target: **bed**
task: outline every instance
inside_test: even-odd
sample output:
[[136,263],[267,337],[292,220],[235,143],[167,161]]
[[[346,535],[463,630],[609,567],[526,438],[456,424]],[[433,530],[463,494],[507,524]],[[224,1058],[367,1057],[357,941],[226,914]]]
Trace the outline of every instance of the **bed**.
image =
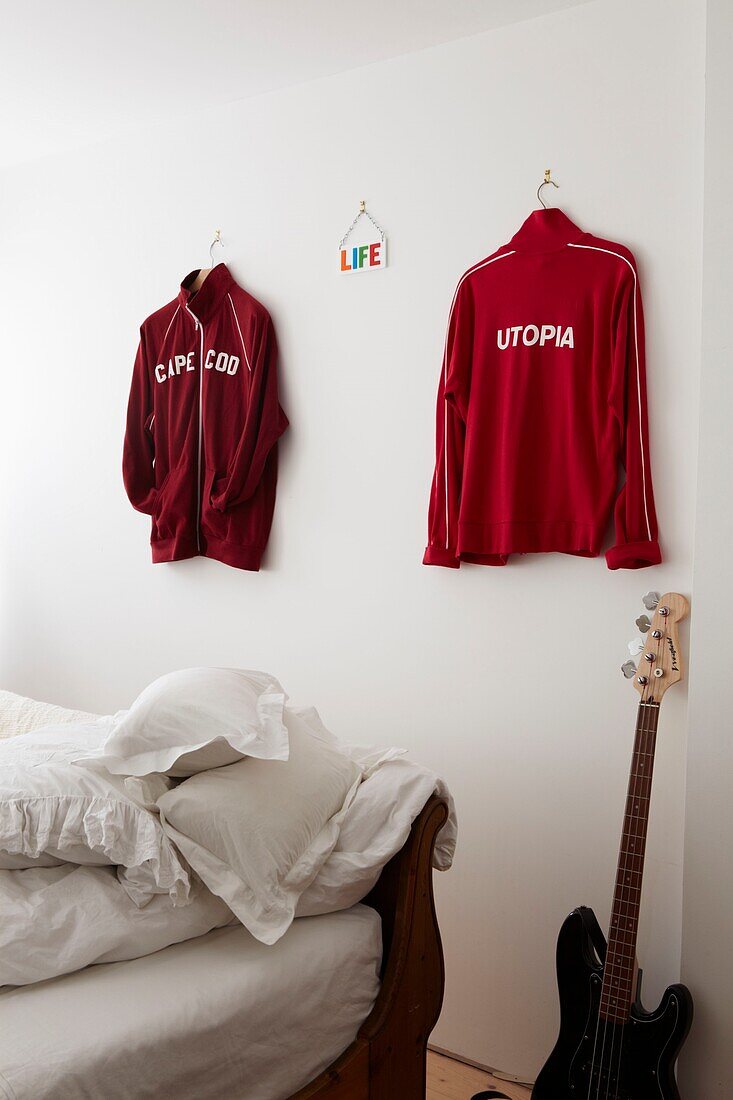
[[82,1098],[215,1097],[248,1100],[414,1100],[424,1097],[427,1040],[439,1014],[443,992],[443,959],[432,893],[432,856],[436,837],[449,815],[446,800],[433,795],[416,818],[403,849],[388,863],[365,902],[342,912],[298,919],[275,948],[258,944],[239,926],[228,926],[140,959],[101,965],[0,994],[0,1095],[5,1100],[68,1100]]
[[386,867],[365,903],[374,908],[381,916],[383,947],[380,989],[373,1009],[358,1031],[355,1041],[320,1075],[293,1095],[295,1100],[424,1100],[426,1088],[426,1059],[428,1038],[439,1016],[444,988],[444,966],[439,930],[434,906],[432,882],[432,854],[437,834],[449,816],[446,801],[435,796],[430,799],[414,823],[405,847]]

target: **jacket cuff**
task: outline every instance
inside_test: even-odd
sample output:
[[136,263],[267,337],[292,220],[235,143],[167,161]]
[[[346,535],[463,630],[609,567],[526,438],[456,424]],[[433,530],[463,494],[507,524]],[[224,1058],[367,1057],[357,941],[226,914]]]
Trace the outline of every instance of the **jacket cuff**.
[[662,560],[661,551],[657,540],[633,542],[612,547],[606,554],[606,560],[609,569],[637,569],[660,564]]
[[427,565],[441,566],[451,568],[460,568],[460,560],[456,555],[455,551],[441,546],[428,545],[425,551],[422,564]]

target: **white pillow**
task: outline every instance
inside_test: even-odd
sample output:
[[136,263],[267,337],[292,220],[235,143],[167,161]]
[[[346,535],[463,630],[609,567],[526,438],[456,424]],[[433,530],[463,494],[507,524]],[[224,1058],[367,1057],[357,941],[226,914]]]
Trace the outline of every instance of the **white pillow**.
[[161,797],[158,802],[165,831],[214,895],[221,897],[249,931],[263,943],[275,943],[291,925],[298,899],[316,875],[338,839],[339,827],[360,782],[360,768],[344,754],[313,736],[299,717],[286,712],[284,716],[289,736],[290,754],[288,761],[243,760],[229,766],[194,776]]
[[56,725],[92,719],[97,716],[86,712],[71,710],[51,704],[45,703],[7,691],[1,690],[0,695],[0,740],[52,725]]
[[119,880],[137,906],[144,906],[156,893],[169,893],[175,904],[184,904],[189,896],[189,876],[160,823],[155,802],[172,783],[160,775],[142,779],[113,776],[98,767],[78,767],[75,761],[107,735],[112,718],[92,722],[52,727],[0,741],[0,868],[15,870],[64,862],[95,865],[117,865]]
[[88,758],[114,774],[142,776],[157,772],[181,778],[230,764],[245,756],[286,761],[288,754],[288,738],[282,715],[286,696],[276,679],[265,673],[221,668],[191,668],[167,674],[154,681],[139,695],[129,710],[116,715],[112,731],[101,751]]
[[344,818],[337,843],[314,880],[300,898],[296,913],[297,917],[333,912],[349,908],[364,898],[374,886],[387,862],[404,846],[414,821],[432,795],[437,794],[448,802],[448,819],[436,838],[432,865],[440,871],[451,867],[457,839],[457,823],[453,800],[443,780],[430,770],[406,758],[404,749],[392,748],[384,749],[346,745],[327,730],[314,708],[297,708],[296,712],[316,736],[351,756],[362,769],[363,780]]

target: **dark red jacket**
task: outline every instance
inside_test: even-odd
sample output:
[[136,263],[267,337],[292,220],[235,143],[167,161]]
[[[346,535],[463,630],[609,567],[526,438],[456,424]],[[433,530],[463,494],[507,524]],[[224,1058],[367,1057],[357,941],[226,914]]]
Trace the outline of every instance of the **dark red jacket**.
[[[461,561],[504,566],[511,554],[550,551],[595,557],[600,551],[615,496],[616,544],[605,554],[609,568],[637,568],[661,562],[649,459],[642,303],[635,260],[628,248],[584,233],[558,209],[534,212],[507,245],[469,270],[459,282],[450,313],[437,403],[436,464],[432,487],[425,564],[458,567]],[[619,464],[625,465],[626,481],[617,496]]]
[[271,319],[263,306],[235,283],[225,264],[214,268],[194,295],[188,289],[198,273],[194,272],[183,281],[178,297],[153,314],[142,324],[129,401],[123,460],[124,485],[133,507],[152,516],[152,556],[155,563],[203,555],[242,569],[257,570],[269,536],[275,501],[278,439],[289,423],[278,402],[276,341]]

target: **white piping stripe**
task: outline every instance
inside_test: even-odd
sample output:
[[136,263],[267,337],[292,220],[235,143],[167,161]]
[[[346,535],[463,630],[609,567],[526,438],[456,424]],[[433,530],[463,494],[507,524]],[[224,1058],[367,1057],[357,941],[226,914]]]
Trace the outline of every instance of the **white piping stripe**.
[[[447,351],[448,339],[453,312],[459,291],[465,279],[475,272],[499,260],[514,254],[516,250],[512,250],[478,263],[466,271],[457,284],[452,301],[448,319],[444,346],[443,367],[444,401],[446,405],[445,396],[445,390],[447,383]],[[446,406],[444,410],[444,465],[445,499],[446,550],[449,549],[449,501],[448,478],[448,411]]]
[[176,309],[166,330],[161,346],[161,352],[164,345],[170,330],[177,315],[180,309],[180,303]]
[[638,409],[639,417],[639,431],[642,472],[642,483],[644,506],[647,530],[649,541],[652,541],[647,502],[646,475],[646,466],[642,427],[642,413],[640,383],[640,368],[638,342],[637,309],[638,280],[634,266],[625,256],[611,250],[599,247],[569,242],[569,247],[599,251],[616,257],[622,260],[628,265],[632,272],[634,280],[634,330],[636,365]]
[[234,317],[241,341],[245,359],[249,371],[251,374],[251,367],[249,357],[248,357],[240,326],[234,305],[230,293],[227,294]]

